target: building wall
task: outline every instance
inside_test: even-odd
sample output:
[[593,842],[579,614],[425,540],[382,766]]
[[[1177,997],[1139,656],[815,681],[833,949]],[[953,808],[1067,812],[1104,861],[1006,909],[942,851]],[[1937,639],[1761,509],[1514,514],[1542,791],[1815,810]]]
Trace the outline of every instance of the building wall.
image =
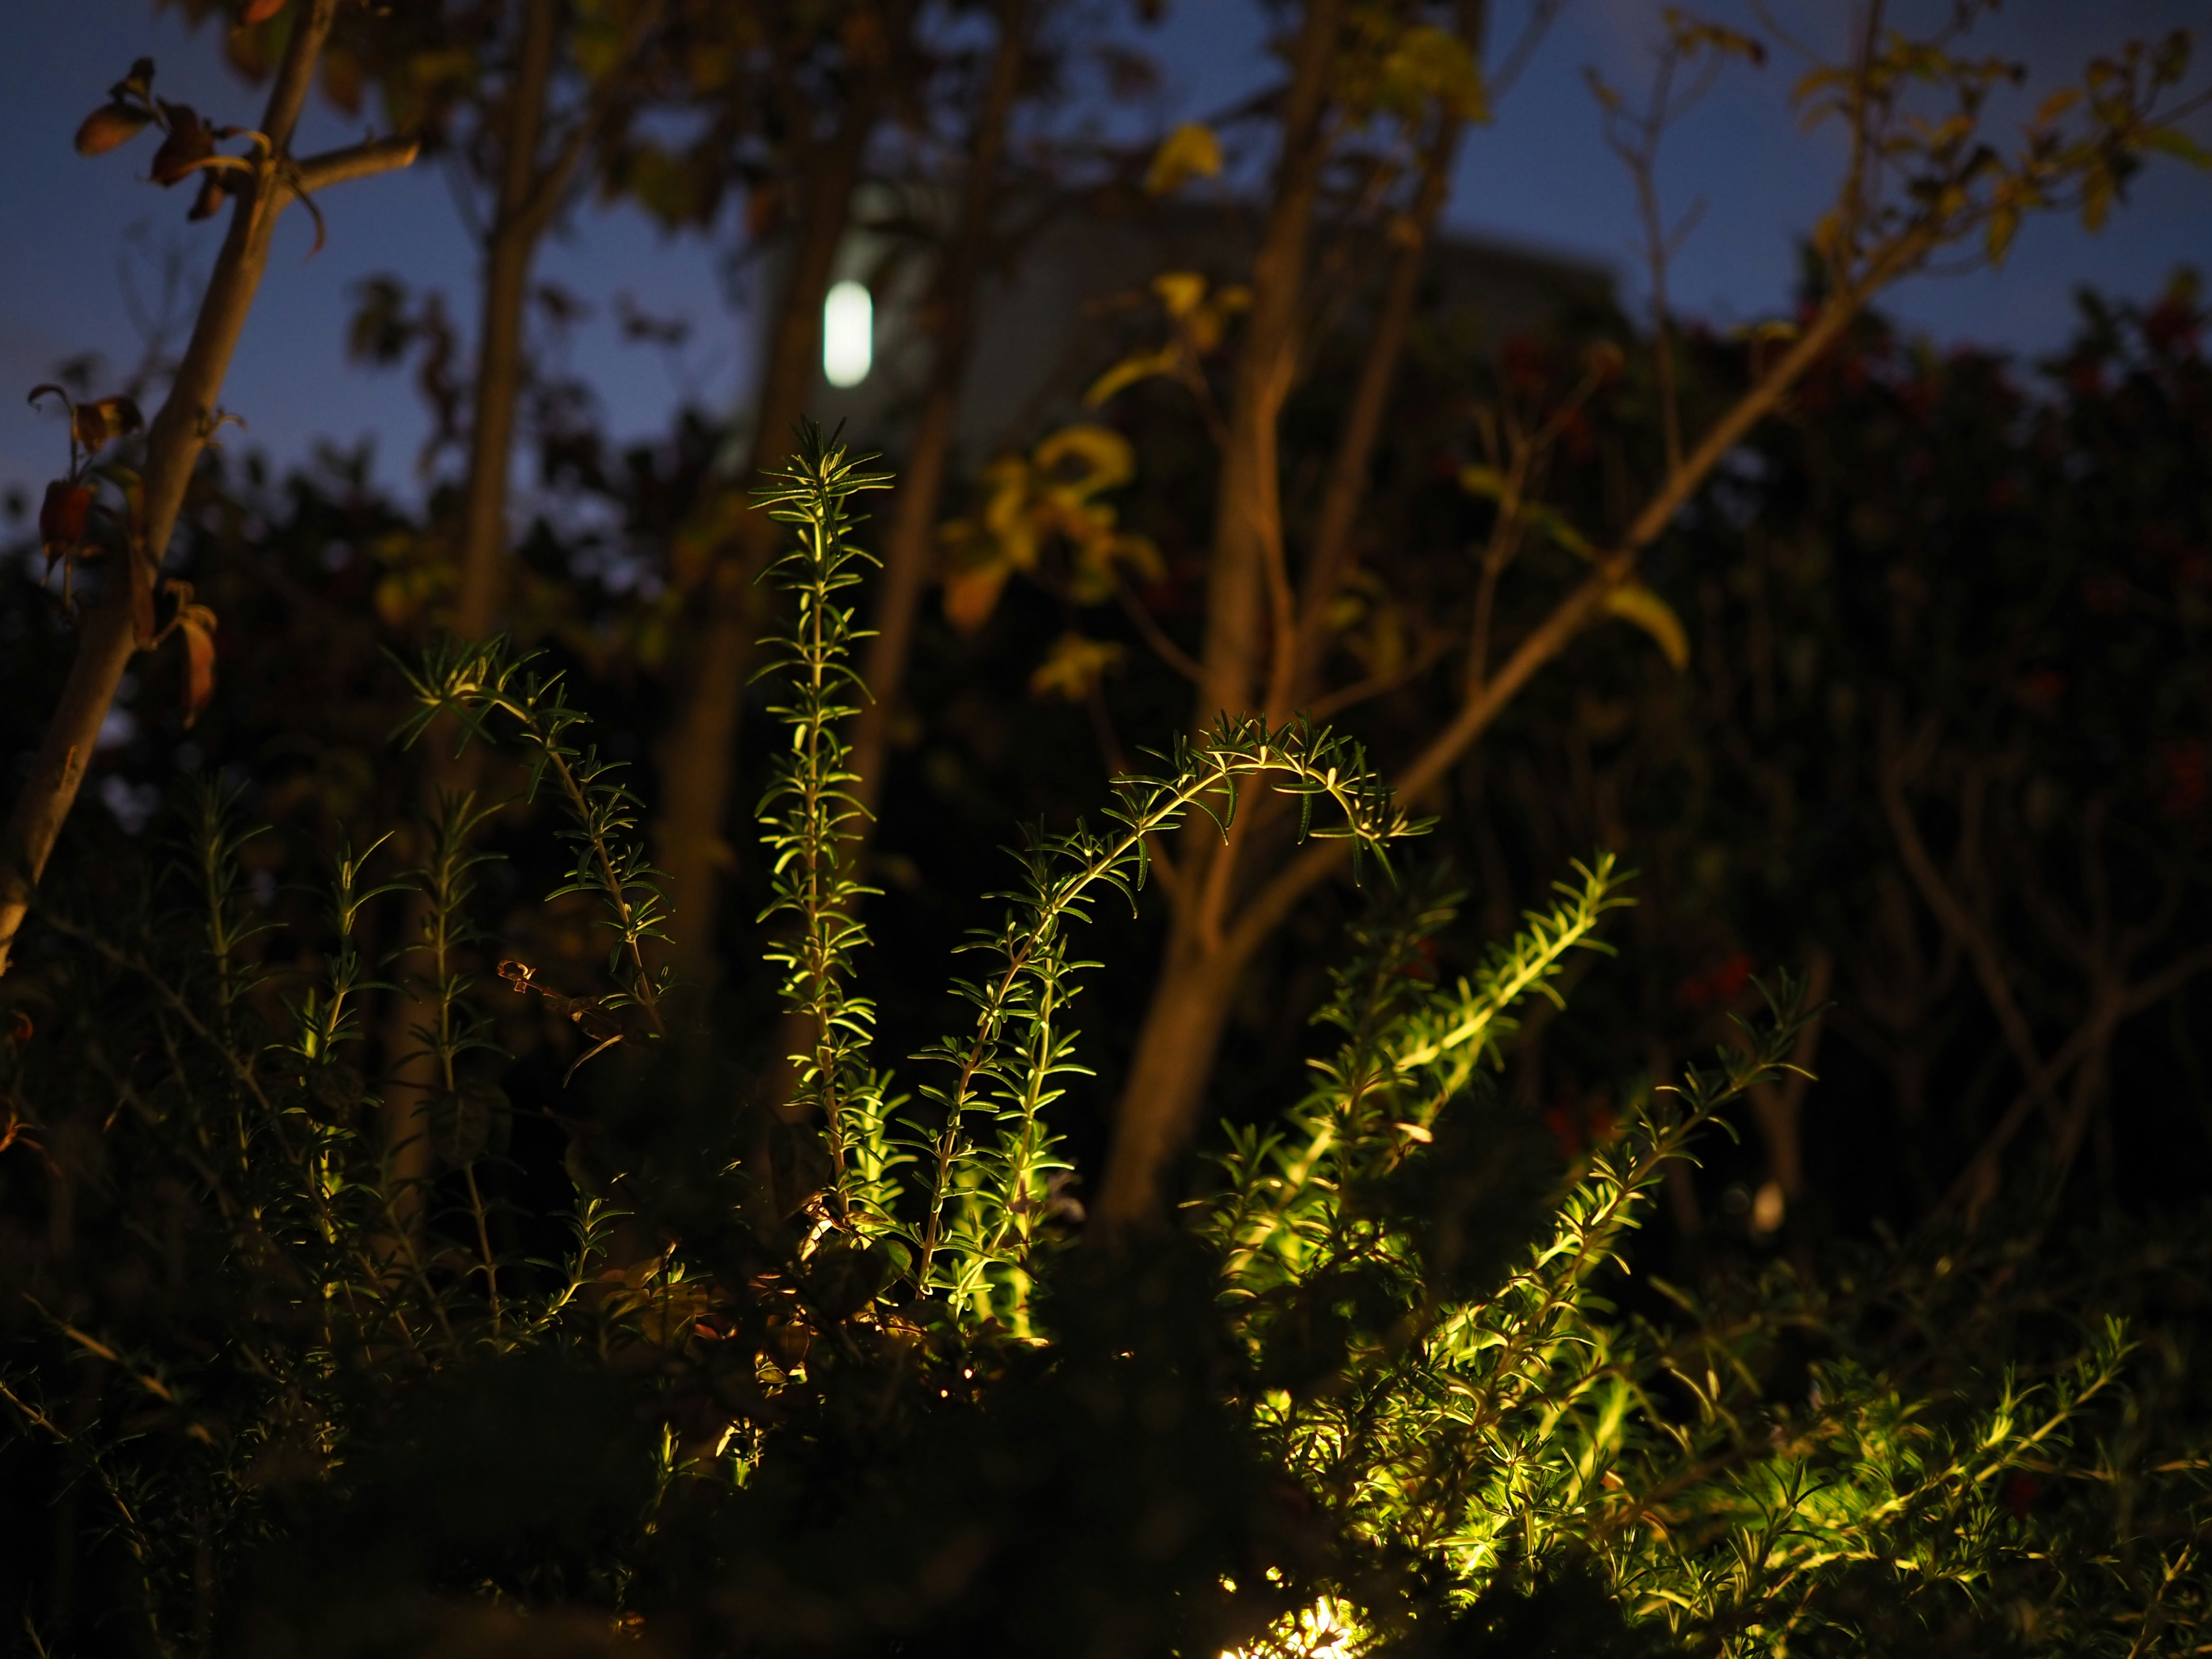
[[[1048,209],[1006,269],[986,276],[957,436],[959,467],[971,467],[994,452],[1026,444],[1053,427],[1081,416],[1081,392],[1131,345],[1164,337],[1164,322],[1147,284],[1162,271],[1196,270],[1218,285],[1248,275],[1258,229],[1256,213],[1236,204],[1146,204],[1128,215],[1103,215],[1073,199]],[[827,425],[845,421],[849,436],[870,447],[894,447],[927,374],[930,344],[919,313],[930,274],[910,233],[915,208],[884,191],[866,203],[839,260],[836,276],[864,282],[875,294],[875,360],[865,381],[842,391],[817,378],[812,413]],[[1568,308],[1607,301],[1613,290],[1613,274],[1593,264],[1483,240],[1446,236],[1431,249],[1423,304],[1485,343],[1543,326]],[[1348,245],[1342,278],[1370,290],[1392,250],[1378,237],[1370,247]]]

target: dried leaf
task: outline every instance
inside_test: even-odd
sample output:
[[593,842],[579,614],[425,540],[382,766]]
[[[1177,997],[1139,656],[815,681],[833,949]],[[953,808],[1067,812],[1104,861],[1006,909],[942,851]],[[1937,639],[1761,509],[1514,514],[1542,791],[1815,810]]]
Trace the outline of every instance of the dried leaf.
[[188,220],[197,222],[212,217],[219,211],[228,196],[217,174],[210,173],[204,175],[187,216]]
[[1632,580],[1621,583],[1608,592],[1603,605],[1607,612],[1638,626],[1654,640],[1674,668],[1679,672],[1687,668],[1691,650],[1686,630],[1670,605],[1646,585]]
[[240,21],[243,26],[253,26],[266,22],[284,9],[289,0],[248,0]]
[[1148,169],[1145,183],[1146,192],[1155,196],[1168,195],[1193,176],[1217,177],[1222,170],[1223,160],[1219,141],[1208,127],[1198,123],[1185,123],[1176,128],[1163,141]]
[[947,621],[963,633],[972,633],[988,621],[1011,574],[1011,568],[1003,562],[994,562],[948,569],[944,579],[943,610]]
[[213,610],[203,605],[187,604],[178,612],[177,625],[184,641],[186,655],[186,678],[183,724],[189,729],[211,702],[216,684],[214,635],[218,622]]
[[167,133],[154,160],[150,174],[154,181],[167,188],[185,178],[215,153],[215,135],[189,105],[164,103],[161,106],[167,121]]
[[83,483],[64,479],[52,481],[47,487],[40,514],[39,528],[48,565],[74,551],[84,540],[94,491]]
[[118,103],[126,103],[135,100],[142,103],[150,100],[152,82],[155,73],[155,60],[149,58],[139,58],[134,61],[126,76],[110,88],[111,100]]
[[95,452],[113,441],[143,430],[143,418],[136,403],[128,397],[115,396],[76,404],[72,410],[72,430],[76,441],[86,452]]
[[322,64],[323,88],[325,97],[337,107],[349,116],[359,115],[363,104],[366,79],[360,58],[349,52],[331,49],[326,52]]
[[75,137],[75,149],[81,156],[92,157],[104,155],[127,142],[151,122],[149,112],[112,101],[93,111],[80,125]]

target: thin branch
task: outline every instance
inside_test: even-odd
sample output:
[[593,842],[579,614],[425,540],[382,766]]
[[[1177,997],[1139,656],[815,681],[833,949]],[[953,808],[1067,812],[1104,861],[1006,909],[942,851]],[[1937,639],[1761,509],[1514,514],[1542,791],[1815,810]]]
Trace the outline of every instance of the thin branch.
[[1116,581],[1114,592],[1118,603],[1150,648],[1171,669],[1194,684],[1200,680],[1204,672],[1201,665],[1167,635],[1141,601],[1126,585]]
[[294,191],[303,197],[345,182],[409,167],[419,157],[420,140],[411,135],[393,135],[330,150],[294,165],[289,177]]
[[1936,737],[1932,725],[1881,769],[1880,791],[1885,814],[1906,868],[1933,914],[1967,955],[2029,1091],[2056,1127],[2065,1116],[2048,1068],[2038,1051],[2031,1029],[2018,1004],[1993,939],[1965,908],[1936,867],[1903,793],[1904,779],[1925,763]]

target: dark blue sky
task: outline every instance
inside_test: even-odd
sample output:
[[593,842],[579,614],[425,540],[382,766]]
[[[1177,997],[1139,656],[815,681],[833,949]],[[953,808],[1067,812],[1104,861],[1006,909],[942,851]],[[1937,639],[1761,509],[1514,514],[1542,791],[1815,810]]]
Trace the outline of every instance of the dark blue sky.
[[[70,149],[74,126],[137,54],[157,58],[161,90],[222,118],[250,125],[258,100],[222,65],[216,40],[137,0],[76,0],[71,4],[14,5],[0,35],[0,388],[27,390],[63,358],[92,349],[126,364],[139,350],[118,264],[136,264],[144,290],[155,289],[154,265],[129,250],[179,246],[203,269],[218,232],[182,222],[186,195],[141,184],[151,143],[90,161]],[[383,477],[406,480],[424,422],[404,381],[349,368],[342,351],[349,290],[364,276],[387,270],[447,289],[466,318],[471,255],[443,177],[421,170],[350,186],[327,198],[331,246],[310,263],[306,216],[285,228],[224,398],[250,424],[243,442],[295,460],[320,440],[375,439]],[[1469,142],[1449,211],[1454,226],[1597,257],[1616,265],[1631,295],[1642,290],[1628,248],[1634,201],[1617,162],[1604,150],[1582,69],[1594,64],[1620,85],[1640,86],[1657,0],[1568,0],[1564,14],[1492,125]],[[1678,259],[1674,287],[1682,308],[1726,321],[1767,313],[1784,301],[1794,267],[1793,247],[1833,190],[1835,142],[1798,131],[1786,98],[1794,74],[1787,63],[1734,72],[1671,138],[1662,177],[1677,211],[1704,198],[1705,216]],[[2212,179],[2171,163],[2154,169],[2100,237],[2060,222],[2031,224],[2002,271],[1917,281],[1894,294],[1891,311],[1934,337],[2039,352],[2063,338],[2077,283],[2145,296],[2179,263],[2212,263]],[[584,208],[544,257],[542,271],[599,307],[576,342],[574,363],[597,386],[618,434],[656,430],[678,395],[667,363],[618,341],[610,313],[616,295],[695,323],[694,367],[719,395],[733,398],[744,370],[741,324],[726,312],[714,246],[663,237],[630,210]],[[2212,0],[2014,0],[1982,35],[1988,47],[2027,62],[2034,100],[2100,48],[2185,23],[2212,37]],[[1254,0],[1176,0],[1165,27],[1146,33],[1170,76],[1161,116],[1203,115],[1266,79],[1260,9]],[[0,397],[0,485],[32,485],[57,469],[63,452],[60,423],[24,410],[19,392]],[[1774,9],[1808,37],[1843,26],[1844,0],[1778,0]],[[356,136],[326,109],[312,114],[304,141],[313,145]],[[1528,0],[1498,0],[1498,34],[1510,39]],[[1714,0],[1707,13],[1741,22],[1741,0]]]

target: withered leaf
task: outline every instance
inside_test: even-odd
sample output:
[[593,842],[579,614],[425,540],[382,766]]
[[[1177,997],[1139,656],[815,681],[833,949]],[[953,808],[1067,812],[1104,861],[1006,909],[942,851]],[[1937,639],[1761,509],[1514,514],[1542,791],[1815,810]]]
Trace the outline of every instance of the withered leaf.
[[218,623],[215,612],[205,605],[190,604],[180,609],[177,625],[185,642],[187,671],[183,724],[189,729],[211,702],[216,684],[215,631]]
[[154,158],[151,175],[155,182],[168,188],[189,175],[198,165],[214,154],[216,136],[190,106],[164,102],[161,106],[168,122],[166,138]]
[[94,452],[121,437],[133,434],[143,429],[143,416],[134,401],[126,396],[113,396],[76,404],[72,412],[73,433],[78,443],[88,452]]
[[240,18],[241,24],[247,26],[258,25],[270,20],[283,10],[289,0],[249,0]]
[[150,114],[141,109],[112,101],[93,111],[80,125],[74,138],[76,150],[81,156],[92,157],[104,155],[128,141],[151,121]]
[[155,59],[142,57],[134,61],[126,76],[111,88],[110,96],[116,103],[127,103],[134,99],[142,102],[150,100],[150,88],[155,70]]
[[210,173],[204,176],[186,218],[196,222],[212,217],[221,208],[227,198],[227,193],[216,173]]
[[88,485],[67,479],[52,481],[47,487],[40,515],[40,531],[48,565],[73,551],[84,540],[94,491]]

